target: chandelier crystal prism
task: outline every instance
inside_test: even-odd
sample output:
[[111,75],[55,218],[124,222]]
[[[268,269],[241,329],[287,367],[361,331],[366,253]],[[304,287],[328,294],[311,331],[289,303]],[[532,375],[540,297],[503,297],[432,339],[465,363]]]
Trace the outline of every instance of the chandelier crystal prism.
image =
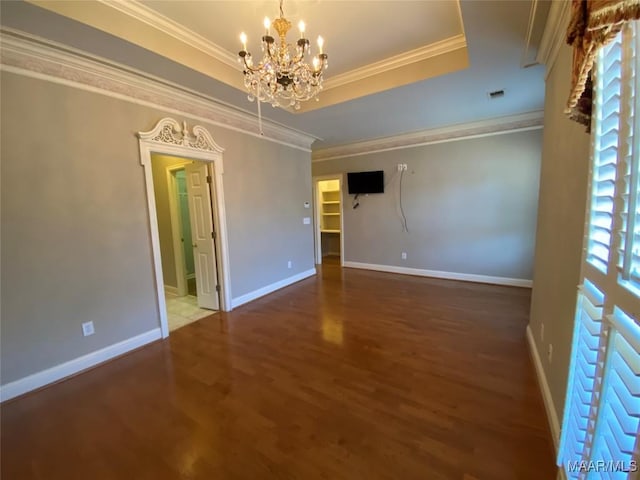
[[[291,22],[284,17],[283,10],[283,0],[280,0],[280,16],[271,23],[268,17],[264,19],[265,33],[262,37],[262,48],[263,56],[259,64],[254,64],[252,55],[247,51],[247,37],[244,32],[240,36],[243,48],[239,53],[239,61],[243,63],[244,83],[249,93],[248,99],[252,101],[257,98],[259,102],[269,102],[275,107],[292,107],[296,110],[300,108],[300,102],[307,101],[317,96],[322,89],[323,71],[328,65],[328,56],[323,51],[324,39],[319,36],[317,40],[318,52],[308,64],[305,58],[311,54],[310,42],[304,35],[306,26],[302,20],[299,24],[300,37],[293,46],[287,43],[286,36],[291,27]],[[279,45],[274,37],[269,34],[272,25],[279,38]]]

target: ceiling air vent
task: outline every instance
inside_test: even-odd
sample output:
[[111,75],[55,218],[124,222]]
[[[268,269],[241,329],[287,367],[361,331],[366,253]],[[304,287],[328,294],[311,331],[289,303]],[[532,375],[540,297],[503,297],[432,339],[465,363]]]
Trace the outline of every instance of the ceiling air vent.
[[502,89],[503,90],[498,90],[490,92],[488,92],[488,97],[491,99],[495,99],[503,97],[505,95],[505,91]]

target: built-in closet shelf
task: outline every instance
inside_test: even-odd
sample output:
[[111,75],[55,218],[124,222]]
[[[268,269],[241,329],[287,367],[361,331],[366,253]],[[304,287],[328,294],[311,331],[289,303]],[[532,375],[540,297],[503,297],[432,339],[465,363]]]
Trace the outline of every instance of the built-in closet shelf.
[[320,229],[322,233],[339,234],[341,229],[341,192],[339,188],[339,184],[337,180],[331,180],[324,182],[319,182],[320,186],[318,199],[320,218]]

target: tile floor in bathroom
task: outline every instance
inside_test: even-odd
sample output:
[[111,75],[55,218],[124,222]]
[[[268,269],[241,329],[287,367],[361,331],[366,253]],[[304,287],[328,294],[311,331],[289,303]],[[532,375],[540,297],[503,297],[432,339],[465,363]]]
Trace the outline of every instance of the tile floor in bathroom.
[[216,311],[199,308],[197,304],[197,298],[192,295],[183,296],[181,297],[170,294],[165,294],[166,301],[169,332],[205,317],[216,313]]

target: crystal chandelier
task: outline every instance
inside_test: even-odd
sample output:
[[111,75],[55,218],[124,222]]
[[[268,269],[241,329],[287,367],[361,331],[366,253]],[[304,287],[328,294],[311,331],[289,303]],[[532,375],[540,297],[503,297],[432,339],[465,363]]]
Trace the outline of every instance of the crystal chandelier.
[[[291,22],[284,17],[283,10],[283,0],[280,0],[280,17],[274,20],[272,25],[268,18],[263,19],[266,32],[262,37],[262,45],[263,57],[259,64],[254,64],[252,56],[247,49],[247,37],[244,32],[240,36],[243,48],[239,53],[239,59],[243,64],[244,72],[244,83],[249,93],[248,99],[252,102],[256,97],[259,102],[269,102],[274,106],[300,108],[300,102],[309,100],[315,97],[322,88],[322,73],[328,64],[328,56],[323,51],[324,39],[319,36],[317,40],[318,46],[318,53],[312,58],[311,65],[305,61],[305,55],[310,55],[310,41],[304,37],[305,23],[301,20],[299,24],[300,36],[294,47],[286,42],[286,36],[291,27]],[[279,36],[279,45],[270,34],[271,24]]]

